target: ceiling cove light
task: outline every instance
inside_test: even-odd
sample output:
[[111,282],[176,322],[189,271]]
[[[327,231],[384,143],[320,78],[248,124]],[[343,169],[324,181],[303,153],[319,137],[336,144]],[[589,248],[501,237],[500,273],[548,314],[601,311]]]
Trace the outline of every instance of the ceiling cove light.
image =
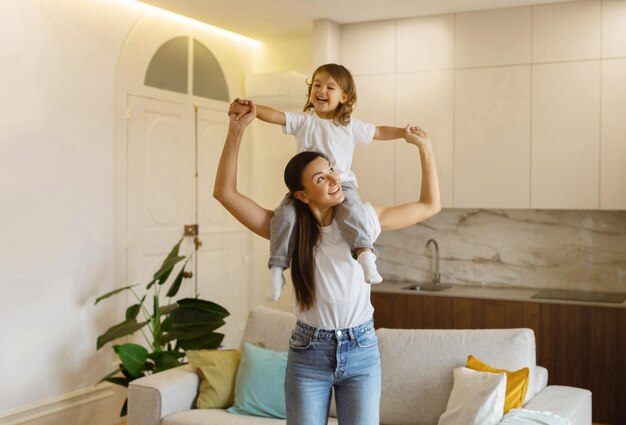
[[185,25],[191,25],[203,30],[207,30],[219,35],[228,37],[232,40],[238,42],[257,48],[262,47],[262,42],[212,25],[163,9],[153,5],[148,4],[138,0],[130,0],[129,3],[144,10],[161,14],[166,17],[177,21]]

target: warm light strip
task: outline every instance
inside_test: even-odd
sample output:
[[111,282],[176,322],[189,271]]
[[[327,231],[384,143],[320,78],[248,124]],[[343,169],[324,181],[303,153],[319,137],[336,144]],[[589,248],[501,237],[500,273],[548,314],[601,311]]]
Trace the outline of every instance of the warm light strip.
[[139,0],[131,0],[130,3],[151,11],[165,15],[169,18],[177,20],[186,25],[192,25],[205,30],[208,30],[220,35],[226,36],[234,40],[256,47],[261,47],[262,43],[259,41],[221,28],[184,16],[158,7],[150,4],[145,3]]

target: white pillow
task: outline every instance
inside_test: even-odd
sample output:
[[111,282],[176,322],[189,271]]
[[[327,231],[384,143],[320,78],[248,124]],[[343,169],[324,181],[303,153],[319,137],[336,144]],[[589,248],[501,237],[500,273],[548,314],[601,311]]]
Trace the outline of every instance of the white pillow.
[[506,390],[506,373],[496,374],[476,371],[463,367],[453,369],[454,384],[448,401],[446,410],[439,419],[438,425],[495,425],[502,421]]

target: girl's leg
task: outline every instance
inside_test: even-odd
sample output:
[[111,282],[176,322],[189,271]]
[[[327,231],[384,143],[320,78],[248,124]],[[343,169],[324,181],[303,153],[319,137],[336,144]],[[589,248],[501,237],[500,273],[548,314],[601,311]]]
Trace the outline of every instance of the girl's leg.
[[270,270],[270,283],[266,295],[267,301],[276,301],[280,296],[282,288],[286,282],[282,272],[289,267],[289,263],[293,249],[293,231],[296,219],[294,206],[290,197],[286,196],[275,211],[274,215],[270,221],[270,257],[268,263]]
[[363,268],[365,281],[371,284],[376,284],[382,282],[382,278],[378,272],[376,265],[376,257],[373,251],[373,237],[367,230],[368,226],[365,220],[367,213],[353,185],[349,184],[341,184],[345,194],[345,200],[340,204],[335,207],[335,218],[344,238],[349,243],[352,254]]

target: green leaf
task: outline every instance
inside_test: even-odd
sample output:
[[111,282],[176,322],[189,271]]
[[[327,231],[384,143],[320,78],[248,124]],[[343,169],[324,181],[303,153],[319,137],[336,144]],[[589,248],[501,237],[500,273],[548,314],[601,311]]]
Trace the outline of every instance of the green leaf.
[[131,380],[128,379],[124,377],[110,377],[102,380],[108,382],[115,384],[115,385],[119,385],[127,388],[128,387]]
[[127,321],[135,319],[138,315],[141,309],[141,304],[135,304],[127,308],[125,316]]
[[196,324],[181,326],[174,326],[169,330],[168,335],[169,339],[186,340],[193,339],[202,337],[209,334],[226,323],[222,320],[209,324]]
[[180,308],[175,310],[170,314],[171,322],[170,330],[180,328],[198,326],[203,325],[210,326],[223,319],[221,319],[213,314],[201,311]]
[[129,382],[135,379],[123,366],[123,365],[120,364],[122,373],[129,381]]
[[162,347],[162,343],[161,339],[163,335],[161,328],[160,305],[158,296],[154,294],[153,299],[153,316],[151,316],[152,325],[152,334],[153,342],[152,344],[155,349],[158,347],[159,351]]
[[218,349],[224,337],[224,334],[218,333],[211,333],[199,338],[187,340],[179,340],[177,341],[181,348],[185,350],[214,349]]
[[146,348],[137,344],[131,343],[127,343],[122,345],[115,345],[113,348],[118,355],[124,367],[132,377],[137,378],[143,376],[144,365],[148,357],[148,352]]
[[167,350],[169,351],[153,352],[148,354],[148,358],[155,361],[163,354],[167,354],[174,357],[179,359],[185,357],[186,353],[182,351]]
[[180,356],[178,355],[181,354],[184,356],[184,353],[179,353],[163,352],[156,353],[152,353],[150,357],[154,360],[155,366],[154,373],[156,373],[169,369],[180,366],[182,364],[179,360]]
[[149,321],[146,321],[138,323],[135,318],[131,320],[128,320],[111,327],[104,333],[98,337],[97,342],[97,349],[99,349],[107,343],[121,337],[129,335],[144,327]]
[[174,245],[170,252],[163,262],[159,270],[154,274],[153,278],[153,282],[156,281],[161,285],[166,281],[174,267],[177,263],[187,257],[179,256],[179,252],[180,246],[185,237],[182,237],[176,245]]
[[128,398],[126,398],[124,403],[120,412],[120,417],[122,417],[127,416],[128,402]]
[[139,284],[135,284],[114,290],[101,296],[96,299],[94,304],[98,304],[99,302],[116,294],[130,289],[138,285]]
[[175,297],[178,292],[181,286],[184,276],[185,269],[190,259],[189,257],[179,272],[177,276],[170,287],[166,295],[168,297]]
[[219,317],[223,318],[228,316],[231,314],[225,308],[217,304],[210,301],[194,298],[186,298],[178,301],[178,305],[185,308],[192,309],[209,312]]
[[160,312],[161,316],[165,315],[169,315],[171,312],[177,308],[178,308],[178,304],[177,303],[173,303],[166,306],[160,308]]
[[172,326],[172,322],[171,317],[167,317],[162,323],[161,326],[161,330],[162,332],[166,332],[170,330]]
[[118,368],[104,377],[99,380],[98,383],[98,384],[104,381],[107,381],[108,379],[113,377],[121,372],[121,367],[118,367]]

